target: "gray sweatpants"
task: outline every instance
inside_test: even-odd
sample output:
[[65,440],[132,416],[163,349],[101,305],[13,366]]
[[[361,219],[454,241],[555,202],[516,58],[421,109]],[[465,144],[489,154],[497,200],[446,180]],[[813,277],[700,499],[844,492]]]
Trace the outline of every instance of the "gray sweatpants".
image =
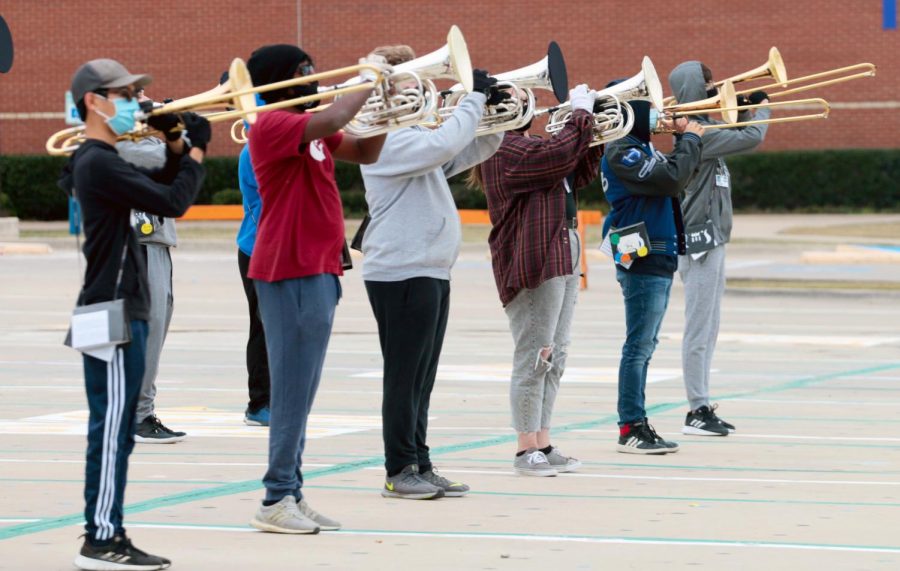
[[[565,368],[570,340],[570,331],[579,287],[580,241],[576,231],[570,229],[569,238],[572,250],[573,273],[547,280],[535,289],[524,289],[505,307],[515,345],[510,393],[513,427],[518,433],[533,432],[550,427],[553,408]],[[543,360],[541,353],[546,347],[551,349],[549,358]]]
[[725,261],[726,247],[722,245],[711,250],[699,260],[694,260],[689,256],[679,256],[679,274],[684,284],[685,302],[685,326],[682,344],[682,360],[684,381],[691,411],[709,404],[709,381],[711,365],[719,331],[721,303],[725,288]]
[[154,403],[156,392],[156,380],[162,348],[169,328],[173,312],[172,275],[172,266],[169,248],[161,245],[145,244],[148,264],[148,277],[150,292],[150,316],[148,322],[148,330],[145,361],[145,369],[138,401],[136,419],[138,423],[154,413]]

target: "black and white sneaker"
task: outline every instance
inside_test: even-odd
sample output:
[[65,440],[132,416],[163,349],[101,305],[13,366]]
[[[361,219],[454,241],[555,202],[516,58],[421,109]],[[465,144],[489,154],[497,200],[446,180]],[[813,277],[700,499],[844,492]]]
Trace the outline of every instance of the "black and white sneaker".
[[718,407],[718,404],[713,404],[711,408],[711,413],[714,418],[718,420],[720,424],[726,428],[730,432],[736,431],[735,426],[725,421],[716,415],[715,411]]
[[[660,455],[668,453],[672,451],[664,440],[659,437],[646,421],[641,421],[625,425],[620,428],[620,436],[617,446],[617,451],[621,453],[653,455]],[[677,450],[677,444],[674,449]]]
[[184,440],[186,433],[182,432],[174,431],[165,426],[154,414],[146,418],[138,424],[136,430],[134,438],[137,443],[175,443]]
[[676,442],[666,440],[657,434],[653,426],[649,424],[649,419],[645,418],[644,422],[646,429],[650,436],[656,438],[657,442],[665,448],[667,453],[675,453],[679,451],[680,447]]
[[99,546],[94,546],[85,538],[84,544],[74,562],[75,566],[80,569],[90,571],[153,571],[167,569],[171,566],[171,561],[165,558],[149,554],[135,547],[127,537],[123,535],[114,537],[112,541],[105,545]]
[[713,409],[706,405],[687,413],[685,423],[682,429],[682,433],[688,435],[711,436],[727,436],[730,432],[728,427],[717,417]]

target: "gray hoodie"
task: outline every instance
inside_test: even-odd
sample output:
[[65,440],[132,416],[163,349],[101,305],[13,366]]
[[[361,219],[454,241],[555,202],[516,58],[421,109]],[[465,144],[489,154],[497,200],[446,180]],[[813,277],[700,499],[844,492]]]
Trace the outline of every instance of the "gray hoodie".
[[[750,151],[762,142],[767,130],[767,125],[753,125],[741,128],[707,130],[702,139],[701,161],[692,179],[685,188],[685,197],[681,203],[686,227],[704,224],[708,219],[712,222],[717,234],[716,239],[721,245],[729,241],[733,222],[730,174],[724,160],[725,156]],[[678,103],[688,103],[708,98],[700,61],[689,61],[680,64],[669,74],[669,82]],[[770,113],[769,109],[759,109],[752,118],[746,111],[740,114],[739,121],[753,119],[769,119]],[[710,119],[707,115],[694,116],[701,124],[714,124],[723,122]]]
[[[121,157],[128,162],[140,168],[150,171],[162,169],[166,161],[166,143],[156,137],[148,137],[133,141],[121,141],[116,144],[116,149]],[[177,247],[177,237],[174,219],[141,213],[151,219],[154,227],[153,233],[148,236],[138,233],[138,239],[140,244],[152,244],[169,247]]]
[[473,93],[464,98],[453,115],[438,128],[410,127],[394,131],[388,134],[378,161],[361,167],[371,220],[363,238],[363,279],[371,281],[401,281],[416,277],[425,277],[450,280],[450,271],[458,256],[461,237],[460,219],[448,184],[447,179],[482,162],[494,154],[502,143],[503,133],[476,137],[475,130],[482,116],[486,99],[483,94]]

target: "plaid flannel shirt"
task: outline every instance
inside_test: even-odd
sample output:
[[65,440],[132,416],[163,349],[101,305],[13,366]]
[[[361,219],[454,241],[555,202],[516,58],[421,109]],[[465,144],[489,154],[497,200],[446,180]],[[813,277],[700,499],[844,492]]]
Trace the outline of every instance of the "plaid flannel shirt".
[[525,137],[521,133],[507,132],[499,151],[480,166],[491,220],[493,226],[489,238],[495,280],[503,307],[507,306],[522,288],[534,289],[548,279],[571,274],[572,262],[565,216],[565,192],[564,180],[569,174],[575,173],[575,189],[588,185],[597,175],[603,147],[591,148],[593,117],[588,111],[577,110],[563,130],[548,139]]

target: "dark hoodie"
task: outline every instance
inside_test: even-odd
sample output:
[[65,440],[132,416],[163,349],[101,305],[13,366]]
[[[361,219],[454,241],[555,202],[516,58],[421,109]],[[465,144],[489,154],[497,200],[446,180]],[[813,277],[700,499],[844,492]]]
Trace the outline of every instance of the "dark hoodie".
[[[703,224],[708,220],[712,221],[717,234],[715,238],[720,245],[729,241],[733,223],[730,176],[723,157],[751,150],[762,142],[767,130],[767,125],[751,125],[744,128],[707,130],[703,137],[701,161],[694,176],[684,190],[685,196],[681,203],[686,227]],[[680,64],[669,74],[669,82],[678,103],[688,103],[708,98],[700,61],[689,61]],[[769,109],[759,109],[753,117],[745,112],[740,114],[739,121],[753,119],[769,119],[770,113]],[[704,115],[693,118],[704,125],[723,123]]]
[[[183,215],[197,195],[204,179],[204,168],[186,155],[179,156],[168,152],[165,168],[150,175],[123,160],[111,145],[95,139],[89,139],[79,147],[66,166],[58,184],[64,190],[78,199],[81,209],[85,235],[83,251],[87,261],[84,284],[77,303],[82,306],[123,297],[129,319],[148,320],[150,303],[146,261],[131,224],[131,210],[135,209],[160,216],[175,217]],[[127,250],[119,292],[115,289],[123,248]]]

